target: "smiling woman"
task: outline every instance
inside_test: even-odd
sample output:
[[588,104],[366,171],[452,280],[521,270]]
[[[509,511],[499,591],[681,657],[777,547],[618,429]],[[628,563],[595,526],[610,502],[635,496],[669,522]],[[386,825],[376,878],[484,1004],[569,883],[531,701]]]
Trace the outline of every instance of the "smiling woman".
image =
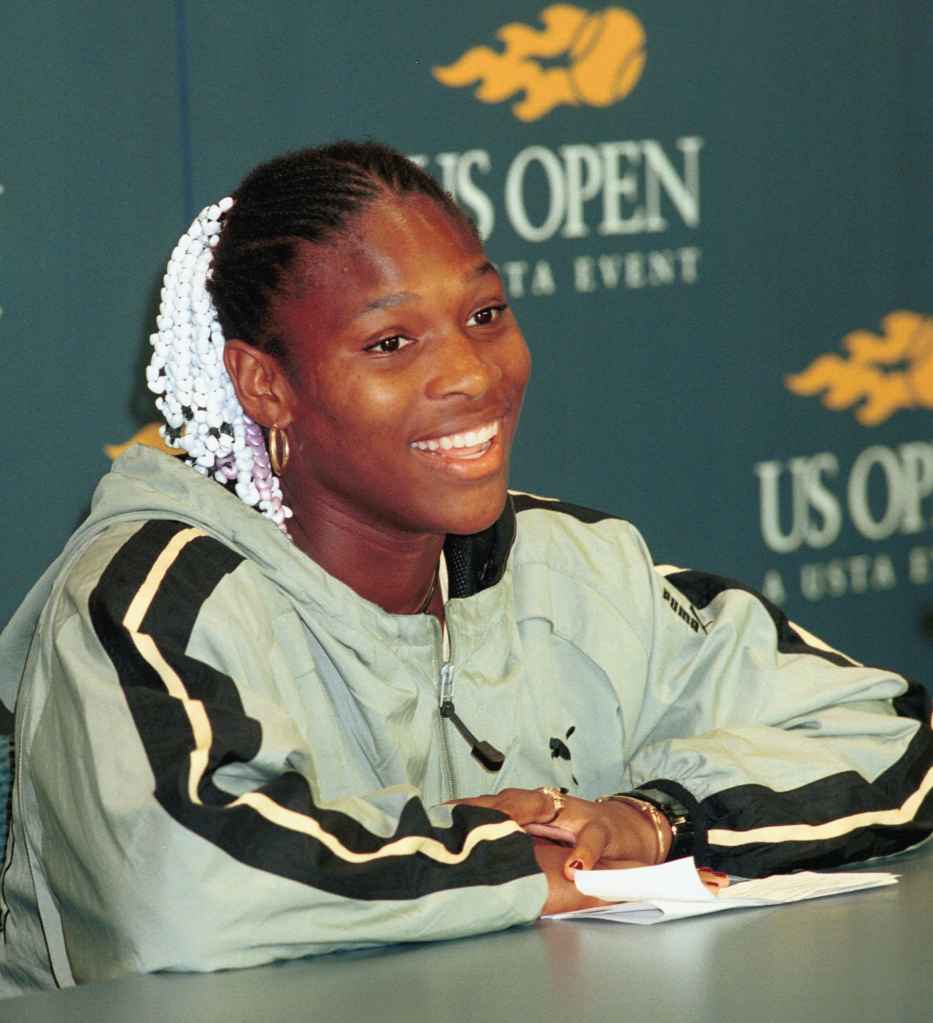
[[933,746],[926,693],[894,673],[857,665],[787,620],[768,602],[732,580],[653,564],[637,532],[624,521],[591,509],[507,491],[509,457],[531,363],[501,281],[470,224],[433,180],[395,151],[376,144],[342,143],[287,155],[255,169],[232,196],[206,208],[176,246],[168,266],[147,377],[166,421],[163,434],[185,460],[134,446],[100,483],[92,511],[0,638],[0,696],[17,718],[11,850],[3,880],[3,978],[8,993],[155,970],[216,970],[364,945],[464,936],[591,904],[571,883],[577,868],[643,864],[692,853],[701,866],[748,875],[861,860],[911,847],[933,830]]
[[386,610],[402,613],[416,609],[436,570],[444,537],[449,533],[472,534],[487,529],[499,518],[506,500],[509,453],[529,372],[529,355],[498,275],[468,224],[428,195],[387,194],[374,198],[339,239],[295,246],[295,289],[272,304],[268,320],[285,358],[235,338],[226,343],[225,361],[245,411],[255,421],[287,434],[290,458],[282,473],[282,486],[295,515],[289,529],[297,545],[323,567]]

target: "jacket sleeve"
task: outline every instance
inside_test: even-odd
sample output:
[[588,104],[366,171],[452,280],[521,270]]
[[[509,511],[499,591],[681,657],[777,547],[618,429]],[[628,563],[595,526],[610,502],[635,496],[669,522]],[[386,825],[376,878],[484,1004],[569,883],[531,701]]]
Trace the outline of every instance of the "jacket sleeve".
[[[46,656],[47,692],[29,699],[33,735],[21,753],[37,808],[29,839],[58,909],[74,977],[81,982],[138,970],[212,970],[378,943],[445,938],[501,928],[537,917],[547,892],[528,837],[501,813],[470,807],[427,807],[413,788],[400,786],[324,803],[314,791],[314,749],[309,749],[297,724],[270,686],[244,710],[245,672],[258,672],[273,654],[265,612],[230,580],[243,567],[241,558],[216,540],[177,522],[149,522],[113,553],[92,546],[59,603]],[[208,622],[218,626],[191,657],[191,636]]]
[[651,642],[646,692],[627,780],[632,788],[650,789],[686,806],[696,822],[696,861],[748,877],[801,868],[823,868],[894,853],[921,842],[933,829],[933,738],[928,691],[895,673],[858,664],[794,624],[764,597],[727,578],[667,567],[654,569],[642,544]]

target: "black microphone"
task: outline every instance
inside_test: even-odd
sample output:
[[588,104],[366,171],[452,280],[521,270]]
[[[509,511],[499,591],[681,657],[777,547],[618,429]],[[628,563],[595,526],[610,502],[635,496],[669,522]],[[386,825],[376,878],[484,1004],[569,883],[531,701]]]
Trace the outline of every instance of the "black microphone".
[[439,709],[441,716],[450,720],[461,735],[471,747],[471,755],[486,769],[492,772],[500,771],[505,759],[505,755],[487,741],[477,739],[456,713],[452,700],[446,699],[441,704]]

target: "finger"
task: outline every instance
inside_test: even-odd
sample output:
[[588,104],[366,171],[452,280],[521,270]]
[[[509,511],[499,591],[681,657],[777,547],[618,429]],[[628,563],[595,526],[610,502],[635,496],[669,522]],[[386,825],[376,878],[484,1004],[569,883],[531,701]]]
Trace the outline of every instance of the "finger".
[[551,843],[534,840],[533,845],[535,857],[547,880],[548,888],[548,898],[542,910],[542,915],[605,905],[603,901],[591,896],[584,895],[565,876],[563,870],[563,861],[564,851]]
[[703,885],[715,894],[721,889],[726,887],[731,883],[728,874],[706,868],[698,868],[698,874]]
[[575,847],[565,859],[564,868],[565,877],[572,880],[574,872],[579,869],[591,869],[599,862],[606,848],[609,836],[608,830],[600,821],[594,821],[587,825],[578,833]]
[[541,838],[572,848],[576,845],[576,834],[564,828],[555,825],[534,823],[524,824],[524,830],[529,834],[537,838]]
[[499,797],[495,795],[484,795],[479,796],[450,800],[445,802],[443,805],[470,805],[494,808]]
[[521,825],[549,821],[554,817],[553,799],[547,794],[539,790],[507,788],[496,794],[473,797],[452,801],[453,805],[460,804],[479,806],[500,811]]

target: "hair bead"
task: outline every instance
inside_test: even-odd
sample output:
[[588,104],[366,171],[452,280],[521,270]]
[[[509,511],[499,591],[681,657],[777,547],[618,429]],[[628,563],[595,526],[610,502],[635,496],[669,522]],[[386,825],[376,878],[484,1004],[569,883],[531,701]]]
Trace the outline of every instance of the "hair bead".
[[185,450],[185,461],[203,476],[210,476],[223,485],[232,484],[237,495],[250,506],[260,505],[261,512],[288,535],[284,523],[293,513],[283,505],[280,481],[272,475],[261,428],[251,421],[241,408],[223,362],[224,335],[207,285],[213,254],[222,228],[221,217],[235,205],[231,196],[203,209],[173,250],[163,279],[156,325],[159,332],[149,335],[153,352],[146,370],[147,388],[158,396],[155,404],[166,422],[159,430],[167,445]]

